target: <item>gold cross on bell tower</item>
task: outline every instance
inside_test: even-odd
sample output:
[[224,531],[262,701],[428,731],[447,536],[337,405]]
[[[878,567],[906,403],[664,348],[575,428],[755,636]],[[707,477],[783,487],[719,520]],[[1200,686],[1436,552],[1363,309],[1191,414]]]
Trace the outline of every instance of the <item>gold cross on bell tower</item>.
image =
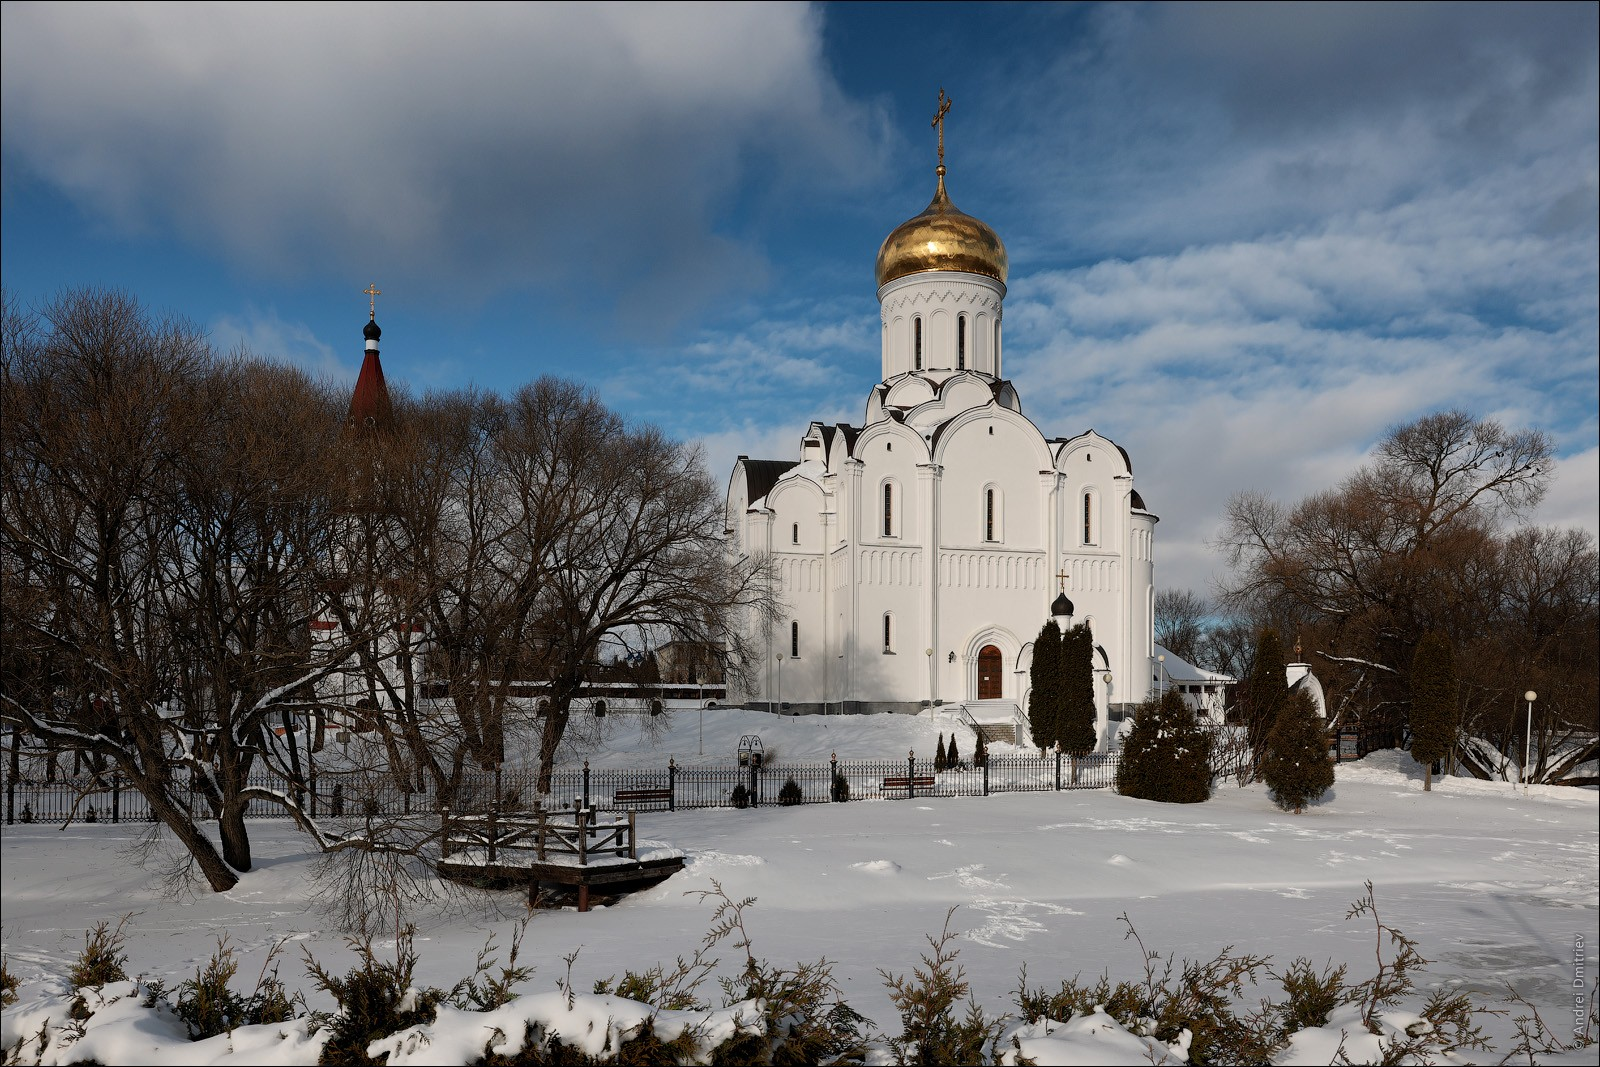
[[375,300],[376,296],[381,294],[381,290],[376,287],[376,283],[372,281],[367,289],[363,290],[364,294],[369,295],[369,315],[375,322]]
[[939,106],[931,124],[938,132],[938,173],[942,176],[945,172],[944,161],[944,146],[943,129],[945,117],[951,108],[952,100],[946,96],[945,90],[941,87],[939,91]]
[[1055,576],[1058,578],[1059,586],[1059,591],[1064,593],[1065,589],[1065,582],[1069,576],[1068,572],[1062,570]]

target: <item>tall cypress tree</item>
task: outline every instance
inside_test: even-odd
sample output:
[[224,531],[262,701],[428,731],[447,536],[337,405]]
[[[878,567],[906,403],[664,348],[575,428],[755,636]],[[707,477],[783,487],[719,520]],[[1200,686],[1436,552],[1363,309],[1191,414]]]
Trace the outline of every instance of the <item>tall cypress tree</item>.
[[1326,725],[1317,712],[1312,698],[1304,690],[1295,690],[1288,694],[1269,733],[1262,766],[1262,775],[1277,805],[1283,810],[1300,813],[1305,805],[1321,797],[1334,783],[1334,766],[1330,758]]
[[1052,748],[1059,736],[1059,712],[1061,685],[1061,661],[1063,636],[1057,623],[1052,617],[1042,627],[1035,641],[1030,669],[1031,694],[1029,712],[1031,736],[1033,743],[1042,750]]
[[1285,705],[1289,696],[1286,666],[1281,642],[1275,630],[1269,627],[1263,630],[1259,636],[1251,671],[1248,677],[1246,697],[1246,718],[1247,738],[1256,765],[1259,769],[1267,747],[1268,736],[1275,725],[1278,713]]
[[1092,632],[1087,625],[1076,625],[1063,636],[1059,666],[1062,679],[1059,720],[1056,737],[1060,740],[1063,750],[1075,758],[1093,751],[1097,742]]
[[1410,682],[1411,694],[1410,722],[1412,755],[1425,769],[1424,790],[1431,791],[1432,764],[1448,755],[1455,743],[1458,708],[1458,684],[1451,643],[1444,634],[1429,631],[1418,645],[1413,657]]

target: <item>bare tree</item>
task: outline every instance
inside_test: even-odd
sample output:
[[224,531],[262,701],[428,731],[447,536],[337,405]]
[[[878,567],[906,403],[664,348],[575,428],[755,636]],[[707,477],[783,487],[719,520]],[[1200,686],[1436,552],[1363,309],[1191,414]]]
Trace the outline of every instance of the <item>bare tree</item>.
[[[1578,692],[1593,692],[1592,646],[1586,658],[1577,635],[1593,631],[1595,607],[1592,540],[1579,531],[1508,531],[1509,524],[1541,498],[1553,464],[1549,440],[1534,430],[1509,431],[1497,423],[1450,410],[1393,429],[1377,447],[1374,460],[1333,489],[1288,507],[1260,493],[1240,493],[1230,501],[1221,544],[1234,573],[1223,591],[1223,608],[1243,614],[1280,611],[1306,619],[1311,648],[1371,723],[1404,726],[1414,648],[1430,629],[1446,633],[1461,652],[1463,686],[1479,699],[1504,708],[1506,691],[1524,688],[1536,677],[1561,677],[1567,684],[1552,682],[1551,721],[1589,722],[1593,706],[1572,703]],[[1570,646],[1553,634],[1574,635]]]
[[[154,319],[123,293],[76,292],[48,304],[34,322],[6,327],[3,367],[5,477],[0,498],[0,549],[6,564],[5,615],[16,605],[21,627],[44,668],[31,685],[8,685],[0,701],[0,716],[21,733],[109,764],[146,797],[157,819],[173,832],[215,890],[229,889],[252,863],[243,812],[250,800],[286,801],[279,790],[250,785],[251,769],[274,748],[275,727],[306,706],[316,681],[337,668],[346,653],[331,647],[313,651],[306,632],[320,594],[312,561],[322,555],[329,496],[319,479],[329,397],[292,370],[239,360],[218,360],[192,325]],[[221,850],[198,825],[207,815],[219,821]]]
[[1154,625],[1156,642],[1190,663],[1198,663],[1202,656],[1210,607],[1204,598],[1189,590],[1161,589],[1156,594],[1154,601]]

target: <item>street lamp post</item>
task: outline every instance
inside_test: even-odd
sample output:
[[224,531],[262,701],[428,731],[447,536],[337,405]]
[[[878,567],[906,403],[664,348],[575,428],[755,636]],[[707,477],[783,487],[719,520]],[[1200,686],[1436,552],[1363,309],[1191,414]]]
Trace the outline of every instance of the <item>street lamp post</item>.
[[1164,665],[1165,655],[1158,655],[1158,699],[1164,698],[1164,690],[1165,672]]
[[1525,755],[1522,775],[1525,795],[1528,794],[1529,775],[1531,770],[1531,746],[1533,705],[1537,697],[1536,692],[1530,689],[1523,695],[1528,707],[1527,720],[1527,735],[1525,741]]
[[782,692],[782,665],[785,658],[782,653],[777,653],[776,658],[778,667],[777,680],[777,705],[774,711],[781,714],[783,703],[781,698]]

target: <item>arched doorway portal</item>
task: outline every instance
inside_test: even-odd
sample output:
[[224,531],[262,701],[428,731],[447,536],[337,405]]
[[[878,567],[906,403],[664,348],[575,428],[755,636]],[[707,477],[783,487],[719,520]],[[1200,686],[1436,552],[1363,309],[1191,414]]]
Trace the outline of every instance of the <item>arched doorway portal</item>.
[[1000,699],[1002,695],[1001,671],[1002,667],[1002,655],[999,649],[991,644],[983,647],[978,654],[978,677],[977,696],[979,700]]

